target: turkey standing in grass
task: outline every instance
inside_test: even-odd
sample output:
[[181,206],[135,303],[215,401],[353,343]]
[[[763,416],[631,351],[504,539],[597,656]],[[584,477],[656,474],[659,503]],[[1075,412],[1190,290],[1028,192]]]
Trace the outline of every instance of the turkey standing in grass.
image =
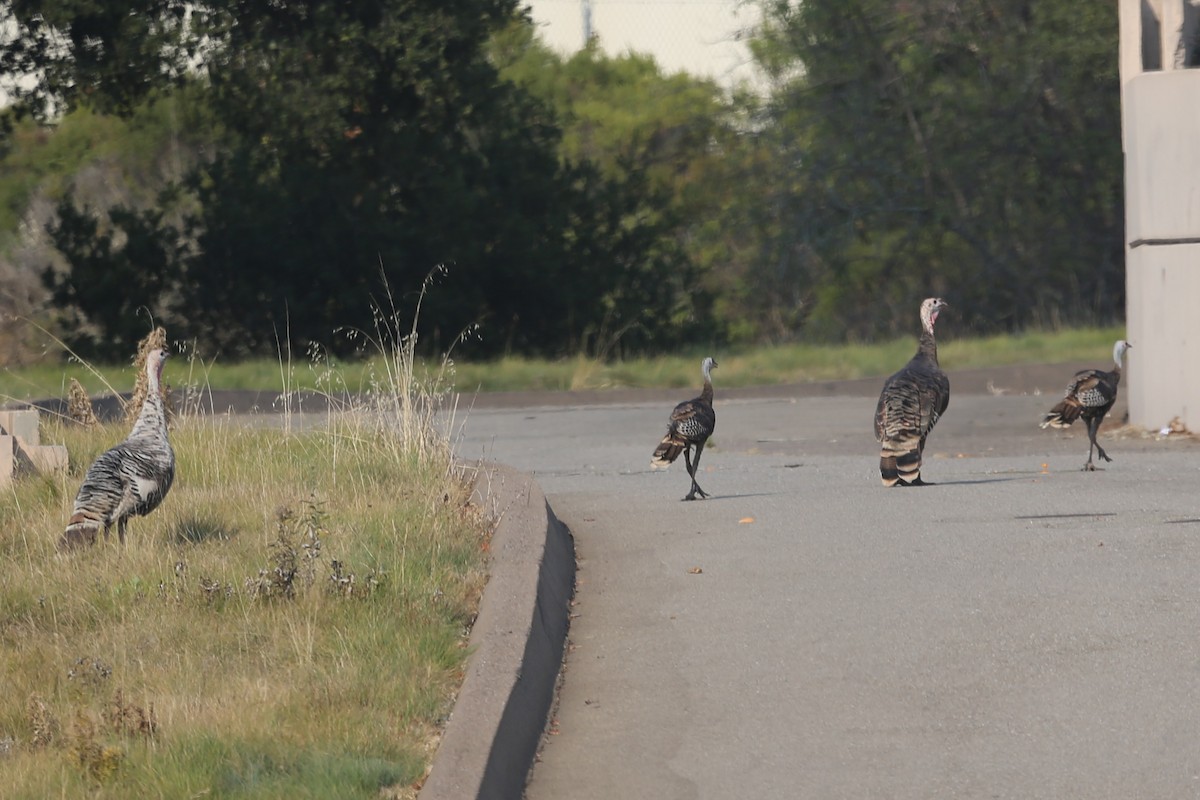
[[1113,461],[1095,439],[1100,425],[1114,404],[1117,396],[1123,361],[1126,352],[1132,345],[1122,339],[1114,344],[1113,357],[1115,365],[1111,373],[1093,368],[1077,372],[1066,390],[1064,398],[1043,417],[1041,427],[1067,428],[1079,417],[1085,421],[1089,438],[1089,457],[1082,471],[1095,471],[1091,453],[1094,447],[1101,459],[1109,462]]
[[119,540],[124,545],[127,522],[130,516],[148,514],[160,504],[172,485],[175,469],[175,457],[168,439],[166,416],[160,389],[161,372],[168,353],[159,347],[147,355],[145,367],[148,386],[142,409],[127,439],[99,456],[88,470],[76,498],[72,515],[60,543],[60,547],[71,547],[85,543],[93,545],[101,528],[107,538],[113,522],[117,523]]
[[[715,428],[715,412],[712,405],[713,393],[711,370],[717,366],[717,362],[708,356],[702,363],[703,387],[700,397],[677,404],[670,417],[668,431],[654,452],[651,463],[653,467],[667,468],[683,452],[688,472],[691,477],[691,490],[682,500],[689,501],[696,499],[697,494],[702,498],[709,497],[698,484],[695,477],[705,444]],[[691,459],[691,448],[695,445],[695,459]]]
[[948,305],[940,298],[929,298],[923,301],[920,311],[922,326],[918,350],[906,366],[885,381],[875,414],[874,427],[876,440],[881,442],[880,467],[882,482],[885,487],[900,485],[927,485],[920,477],[923,449],[928,435],[948,406],[950,391],[948,378],[939,366],[933,328],[941,309]]

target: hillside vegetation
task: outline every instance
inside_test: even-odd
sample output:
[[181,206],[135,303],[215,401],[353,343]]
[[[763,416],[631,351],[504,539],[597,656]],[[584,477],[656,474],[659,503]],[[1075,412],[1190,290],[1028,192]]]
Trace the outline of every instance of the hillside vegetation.
[[[420,338],[427,355],[451,348],[472,362],[507,357],[627,359],[700,348],[885,341],[911,332],[913,308],[929,294],[949,299],[965,329],[982,335],[1120,323],[1125,303],[1116,6],[1051,0],[1009,5],[970,0],[943,7],[878,0],[761,1],[763,23],[748,40],[766,90],[755,93],[664,70],[645,54],[608,55],[601,41],[568,56],[547,49],[515,0],[189,3],[186,15],[173,0],[138,0],[131,9],[45,0],[0,6],[0,59],[12,74],[39,78],[4,86],[17,100],[0,130],[0,309],[38,321],[88,357],[115,361],[155,323],[224,361],[275,356],[284,340],[298,353],[314,344],[342,358],[354,356],[381,281],[407,298],[436,270],[440,289],[429,295]],[[6,364],[38,360],[37,342],[10,323],[0,341]]]

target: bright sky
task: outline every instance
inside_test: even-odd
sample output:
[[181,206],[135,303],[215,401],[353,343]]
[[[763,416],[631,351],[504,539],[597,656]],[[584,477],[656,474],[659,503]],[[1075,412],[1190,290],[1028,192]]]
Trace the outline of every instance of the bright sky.
[[[683,70],[700,76],[711,77],[727,87],[742,81],[754,82],[755,75],[748,50],[741,38],[742,33],[755,25],[760,16],[757,4],[743,0],[526,0],[543,41],[560,52],[570,54],[581,48],[584,41],[584,5],[591,5],[592,32],[597,35],[604,50],[614,56],[629,51],[652,54],[667,73]],[[0,106],[8,101],[0,86]]]
[[736,0],[527,0],[541,36],[548,45],[563,53],[572,53],[581,48],[584,40],[584,7],[590,4],[592,29],[606,52],[615,55],[630,51],[652,54],[666,72],[685,71],[715,79],[725,86],[754,78],[748,50],[739,33],[753,26],[759,18],[758,5]]

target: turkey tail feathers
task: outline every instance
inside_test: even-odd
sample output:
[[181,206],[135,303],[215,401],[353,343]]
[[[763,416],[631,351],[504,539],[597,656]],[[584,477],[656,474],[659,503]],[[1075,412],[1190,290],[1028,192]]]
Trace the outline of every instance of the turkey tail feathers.
[[71,518],[56,547],[61,551],[69,550],[86,545],[94,545],[102,528],[102,522],[92,519],[81,513],[77,512]]
[[895,486],[899,481],[899,475],[896,458],[886,454],[881,454],[880,463],[880,469],[883,486],[890,487]]
[[891,487],[900,484],[919,482],[922,463],[921,445],[917,439],[910,441],[885,441],[880,454],[880,470],[883,487]]
[[680,456],[687,443],[669,434],[667,434],[660,443],[654,452],[652,457],[651,466],[655,468],[666,468]]
[[1082,406],[1064,399],[1052,408],[1043,418],[1040,427],[1044,429],[1048,427],[1065,428],[1069,426],[1081,416]]
[[919,448],[913,448],[907,452],[897,455],[896,462],[900,480],[906,484],[918,482],[920,478],[920,471],[922,464],[922,455]]

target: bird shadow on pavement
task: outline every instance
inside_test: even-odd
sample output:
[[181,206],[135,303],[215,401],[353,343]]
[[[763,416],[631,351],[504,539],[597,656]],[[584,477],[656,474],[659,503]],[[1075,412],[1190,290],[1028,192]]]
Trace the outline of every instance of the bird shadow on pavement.
[[[961,480],[939,481],[931,482],[925,485],[936,486],[949,486],[972,485],[1002,482],[1009,482],[1019,480],[1027,480],[1026,476],[1019,476],[987,478],[969,480]],[[917,488],[915,487],[905,487],[908,488]]]
[[758,492],[754,493],[743,493],[723,495],[710,495],[706,498],[702,502],[709,502],[719,500],[726,500],[755,497],[779,496],[788,493],[782,492]]
[[1040,515],[1016,516],[1012,519],[1019,520],[1036,520],[1059,519],[1085,518],[1113,517],[1117,516],[1117,512],[1083,512],[1079,513],[1044,514]]

